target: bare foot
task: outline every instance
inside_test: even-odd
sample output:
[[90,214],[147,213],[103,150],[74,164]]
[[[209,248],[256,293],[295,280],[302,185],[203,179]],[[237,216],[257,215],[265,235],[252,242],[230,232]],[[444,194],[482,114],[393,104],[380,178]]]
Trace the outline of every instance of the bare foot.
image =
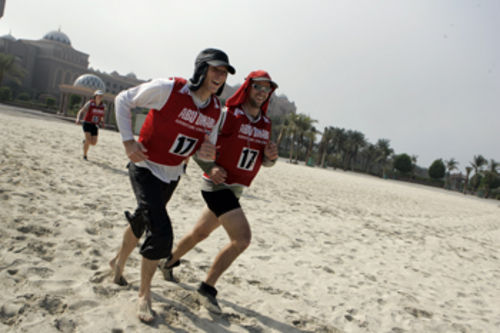
[[142,322],[146,323],[150,323],[154,320],[155,316],[155,312],[152,309],[150,300],[142,297],[139,297],[138,308],[137,313],[138,317]]
[[109,263],[110,266],[112,270],[113,280],[114,283],[119,285],[122,286],[126,286],[129,284],[128,283],[124,277],[122,276],[122,272],[116,264],[117,257],[114,257]]

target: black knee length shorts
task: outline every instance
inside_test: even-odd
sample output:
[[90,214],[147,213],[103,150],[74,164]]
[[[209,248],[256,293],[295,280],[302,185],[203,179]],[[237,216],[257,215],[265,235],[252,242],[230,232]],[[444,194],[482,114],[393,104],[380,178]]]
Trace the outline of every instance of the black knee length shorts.
[[92,135],[90,136],[98,136],[98,128],[95,124],[90,122],[84,121],[82,127],[84,132],[88,132]]
[[168,257],[171,254],[174,237],[171,222],[166,209],[166,206],[178,184],[178,180],[166,183],[154,176],[149,169],[136,166],[135,164],[129,163],[128,168],[130,181],[137,201],[137,207],[133,215],[134,223],[130,223],[133,231],[136,237],[140,238],[145,230],[146,232],[146,237],[144,242],[141,247],[140,252],[145,258],[152,260],[156,260]]

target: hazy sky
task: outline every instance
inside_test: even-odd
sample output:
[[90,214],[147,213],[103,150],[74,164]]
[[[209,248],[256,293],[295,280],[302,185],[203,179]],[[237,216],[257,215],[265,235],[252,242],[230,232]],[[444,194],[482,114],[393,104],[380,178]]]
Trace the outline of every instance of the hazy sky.
[[15,38],[40,39],[45,33],[59,28],[68,35],[75,49],[89,54],[90,67],[109,72],[115,70],[122,74],[133,72],[141,79],[174,76],[191,77],[195,55],[203,48],[216,47],[225,50],[238,73],[227,80],[232,85],[242,82],[247,74],[254,69],[266,69],[280,86],[277,93],[284,94],[297,105],[298,112],[306,114],[319,121],[318,129],[328,125],[361,131],[372,144],[380,138],[388,138],[396,152],[419,156],[416,163],[427,168],[435,158],[457,159],[462,170],[477,153],[500,162],[500,0],[418,0],[411,1],[391,0],[330,0],[286,1],[260,0],[180,1],[158,0],[7,0],[4,17],[0,19],[0,35],[11,33]]

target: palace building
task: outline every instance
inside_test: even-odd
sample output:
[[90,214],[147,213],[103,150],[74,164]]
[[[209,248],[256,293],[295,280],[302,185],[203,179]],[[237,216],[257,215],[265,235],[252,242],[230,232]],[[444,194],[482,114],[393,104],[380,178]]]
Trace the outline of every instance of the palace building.
[[[0,37],[0,52],[16,56],[16,64],[26,72],[22,80],[21,90],[29,92],[33,99],[38,99],[42,96],[50,96],[61,102],[63,94],[61,86],[88,86],[89,88],[98,87],[110,95],[115,95],[120,91],[144,82],[144,80],[140,80],[132,73],[121,75],[116,72],[107,73],[89,68],[88,54],[73,48],[69,37],[61,31],[49,31],[40,40],[17,39],[10,34]],[[7,77],[2,84],[9,84]]]

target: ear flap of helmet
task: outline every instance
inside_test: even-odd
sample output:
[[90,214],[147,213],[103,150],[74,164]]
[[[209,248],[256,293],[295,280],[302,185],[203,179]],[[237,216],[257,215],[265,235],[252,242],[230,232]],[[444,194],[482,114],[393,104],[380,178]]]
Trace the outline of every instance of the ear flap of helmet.
[[189,88],[191,91],[195,91],[199,89],[203,83],[204,79],[205,79],[208,67],[208,63],[200,63],[195,69],[194,73],[192,78],[189,79]]

